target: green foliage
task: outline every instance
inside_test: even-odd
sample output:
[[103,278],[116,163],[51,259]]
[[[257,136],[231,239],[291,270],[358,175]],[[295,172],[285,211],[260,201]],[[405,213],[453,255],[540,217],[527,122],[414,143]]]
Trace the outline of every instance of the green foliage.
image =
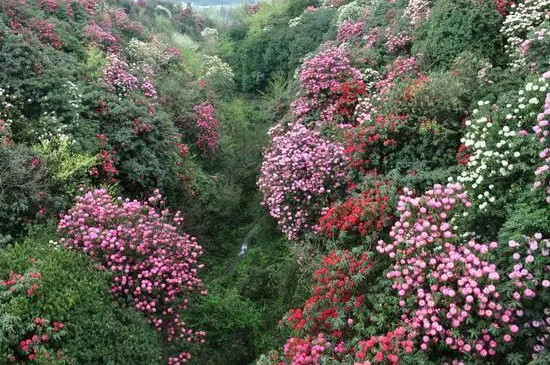
[[54,236],[43,228],[33,229],[33,234],[25,241],[0,251],[0,278],[6,279],[10,272],[24,272],[29,265],[41,275],[39,294],[35,299],[16,302],[7,312],[25,323],[31,323],[37,317],[64,322],[67,333],[62,339],[62,351],[73,364],[148,364],[158,364],[162,354],[162,346],[157,335],[137,312],[120,306],[114,302],[110,294],[105,273],[98,270],[84,257],[79,256],[74,253],[52,245],[48,240]]
[[499,30],[503,18],[496,10],[495,5],[490,1],[479,2],[474,0],[437,0],[434,5],[429,18],[417,31],[413,40],[413,53],[421,55],[426,65],[432,65],[437,64],[440,68],[449,65],[456,56],[465,51],[470,51],[477,55],[489,58],[496,64],[504,64],[506,61],[504,57],[503,46],[504,40]]
[[536,233],[542,233],[544,237],[550,236],[550,220],[548,216],[548,204],[544,199],[544,192],[540,190],[533,190],[528,186],[519,195],[516,202],[510,205],[507,211],[507,219],[502,226],[499,232],[499,241],[505,243],[511,240],[515,240],[519,239],[524,235],[531,236]]
[[[237,81],[245,92],[249,92],[259,89],[264,89],[271,78],[278,74],[289,77],[300,64],[304,56],[316,49],[321,42],[330,36],[329,31],[335,12],[332,8],[322,9],[314,13],[307,13],[301,14],[310,1],[300,0],[302,1],[269,1],[262,5],[258,13],[252,16],[250,27],[245,36],[235,30],[229,33],[222,49],[223,55],[235,72]],[[289,20],[300,15],[300,24],[294,27],[288,27]]]
[[41,203],[45,203],[45,191],[48,184],[46,165],[43,159],[30,149],[22,145],[18,145],[14,147],[4,147],[0,146],[0,240],[9,236],[17,236],[21,234],[25,224],[37,214]]
[[254,360],[253,354],[250,350],[253,346],[253,342],[258,333],[260,318],[260,313],[254,303],[240,296],[235,288],[226,289],[217,286],[209,288],[209,296],[201,297],[197,302],[192,304],[186,314],[198,328],[204,329],[208,336],[207,343],[199,349],[191,363],[196,364],[215,364],[228,363],[233,364],[248,363]]
[[75,194],[79,185],[84,184],[88,182],[88,176],[90,168],[96,163],[97,158],[94,156],[83,154],[76,152],[71,148],[68,138],[56,137],[50,140],[44,140],[34,148],[45,158],[48,165],[52,180],[63,186],[64,192]]

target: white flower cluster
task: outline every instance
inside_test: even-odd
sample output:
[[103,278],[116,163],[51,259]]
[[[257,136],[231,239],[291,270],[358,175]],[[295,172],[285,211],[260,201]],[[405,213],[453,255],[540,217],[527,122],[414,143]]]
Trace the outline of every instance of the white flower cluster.
[[154,39],[149,42],[143,42],[133,37],[128,44],[126,49],[128,56],[128,60],[139,65],[149,65],[155,68],[161,67],[169,63],[173,56],[167,52],[168,46],[157,39]]
[[524,61],[523,56],[525,48],[529,46],[528,34],[532,31],[545,20],[550,19],[549,10],[550,12],[550,0],[525,0],[525,1],[513,6],[511,11],[504,21],[500,32],[506,37],[507,41],[506,50],[512,59],[512,66],[517,67],[523,66]]
[[33,123],[33,128],[31,128],[30,133],[37,139],[41,142],[50,140],[55,139],[65,139],[70,140],[72,144],[75,142],[68,130],[68,125],[63,123],[61,119],[57,115],[53,110],[49,112],[45,111],[37,121]]
[[82,99],[83,95],[81,94],[77,85],[70,81],[67,81],[67,90],[68,94],[70,97],[68,101],[68,104],[75,110],[79,111],[82,107]]
[[528,133],[523,129],[533,124],[536,117],[536,111],[540,109],[545,93],[549,87],[546,80],[540,78],[532,82],[528,82],[523,89],[519,91],[515,105],[507,104],[504,113],[495,111],[488,101],[478,101],[478,109],[473,110],[473,119],[466,121],[466,133],[461,141],[467,148],[469,160],[457,181],[463,184],[473,202],[482,210],[486,210],[496,199],[498,190],[505,189],[510,182],[510,175],[519,171],[526,157],[522,149]]
[[204,55],[203,58],[202,70],[203,74],[203,78],[215,86],[225,87],[230,85],[234,83],[234,78],[235,76],[233,71],[229,65],[217,56],[212,56]]
[[381,80],[381,76],[379,72],[377,70],[370,68],[366,68],[362,73],[362,79],[365,85],[367,91],[372,91],[374,90],[377,83]]
[[361,0],[356,0],[342,6],[338,9],[338,13],[337,24],[338,26],[347,21],[355,21],[359,19],[367,13],[376,6],[377,6],[380,1],[376,0],[371,1]]
[[4,122],[4,123],[8,128],[12,125],[14,120],[19,118],[20,114],[17,109],[13,103],[15,103],[17,99],[17,95],[12,95],[4,88],[0,87],[0,117]]
[[213,28],[205,27],[201,32],[201,36],[208,42],[217,42],[219,37],[219,33],[217,29]]
[[167,8],[161,5],[157,5],[155,9],[155,12],[162,14],[168,17],[168,18],[172,18],[172,14],[170,10]]
[[302,17],[300,16],[293,18],[289,20],[289,27],[293,28],[302,25]]
[[371,95],[375,95],[375,88],[378,81],[380,81],[381,77],[380,73],[375,70],[370,68],[366,68],[362,73],[362,79],[366,87],[367,95],[363,97],[358,97],[358,102],[355,108],[354,117],[358,124],[362,124],[372,119],[373,115],[376,111],[375,107],[374,107]]

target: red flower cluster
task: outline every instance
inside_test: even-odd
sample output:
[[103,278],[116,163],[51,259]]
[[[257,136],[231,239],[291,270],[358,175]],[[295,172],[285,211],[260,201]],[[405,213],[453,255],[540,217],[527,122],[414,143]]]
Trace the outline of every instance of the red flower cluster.
[[[364,296],[357,294],[360,284],[352,278],[360,274],[366,274],[374,265],[370,259],[368,253],[355,254],[347,250],[342,251],[333,251],[322,259],[323,266],[315,272],[313,276],[316,281],[312,295],[306,302],[303,309],[292,309],[287,320],[295,330],[305,330],[309,333],[316,333],[321,332],[328,333],[337,338],[343,338],[350,329],[348,322],[353,323],[354,311],[364,303]],[[339,321],[335,321],[336,317]]]
[[358,170],[365,174],[373,171],[379,173],[383,173],[385,168],[387,157],[394,151],[400,140],[399,135],[400,129],[407,123],[407,117],[398,115],[389,115],[385,116],[379,116],[370,124],[363,124],[346,134],[347,144],[345,150],[351,168]]
[[[406,331],[404,327],[399,327],[393,331],[388,332],[386,335],[374,336],[367,340],[358,342],[358,349],[355,355],[357,359],[363,360],[372,358],[375,363],[388,363],[394,365],[399,364],[399,355],[404,352],[409,353],[413,352],[413,342],[406,338]],[[356,365],[370,364],[372,363],[368,361],[361,363],[356,363]]]
[[16,285],[22,284],[25,286],[26,283],[28,286],[26,289],[26,295],[29,297],[36,295],[36,290],[38,289],[38,285],[37,281],[41,278],[41,274],[39,272],[31,273],[27,275],[23,275],[16,273],[11,272],[9,276],[8,280],[0,280],[0,287],[5,287],[11,292],[15,292],[17,289]]
[[512,6],[517,4],[522,1],[520,0],[495,0],[493,1],[497,9],[497,11],[505,17],[508,15]]
[[[3,353],[3,359],[7,358],[15,363],[17,359],[23,363],[37,361],[53,355],[60,359],[64,357],[60,351],[55,351],[56,343],[66,332],[63,323],[55,321],[50,326],[50,321],[42,318],[36,317],[31,324],[28,319],[21,318],[20,324],[12,328],[12,334],[6,338],[7,343],[2,343],[2,349],[8,351]],[[0,280],[0,314],[4,314],[3,309],[5,304],[10,304],[12,300],[19,299],[24,303],[28,301],[28,298],[39,294],[36,293],[39,287],[39,281],[42,277],[41,273],[31,269],[23,274],[14,272],[10,273],[7,280]],[[30,259],[29,263],[34,263],[36,259]],[[39,361],[39,363],[50,363],[52,362]]]
[[470,157],[470,155],[466,152],[468,151],[468,147],[464,144],[461,144],[459,147],[457,154],[457,163],[460,165],[464,165],[468,164]]
[[45,20],[35,19],[31,25],[32,29],[38,32],[38,38],[41,43],[50,45],[56,49],[62,49],[62,44],[60,40],[55,31],[55,23],[52,23]]
[[101,165],[98,167],[92,167],[89,173],[91,176],[98,177],[101,175],[104,177],[106,182],[112,183],[116,182],[116,177],[119,172],[115,166],[115,160],[113,156],[113,153],[109,150],[107,137],[103,134],[98,134],[97,137],[100,142],[100,150],[98,156],[100,160]]
[[[45,348],[52,339],[54,335],[58,336],[64,334],[63,328],[66,326],[63,323],[54,321],[51,327],[48,320],[36,317],[34,321],[35,332],[19,342],[19,347],[28,361],[34,361],[39,354],[45,357],[50,357],[53,350],[49,350]],[[54,354],[59,359],[63,358],[63,354],[59,351]]]
[[153,128],[152,126],[146,123],[144,123],[138,118],[137,118],[132,121],[132,127],[134,130],[137,136],[138,136],[143,133],[148,133],[152,132]]
[[351,82],[345,82],[330,90],[332,91],[331,99],[336,108],[335,114],[347,119],[351,120],[355,112],[359,97],[365,95],[366,89],[364,82],[361,80]]
[[362,236],[378,233],[392,222],[393,218],[389,204],[389,196],[384,192],[385,188],[389,186],[389,182],[385,181],[383,182],[376,182],[374,187],[368,188],[362,191],[359,196],[352,196],[344,202],[333,206],[328,211],[320,220],[320,227],[327,236],[332,238],[343,232],[349,232],[356,233]]

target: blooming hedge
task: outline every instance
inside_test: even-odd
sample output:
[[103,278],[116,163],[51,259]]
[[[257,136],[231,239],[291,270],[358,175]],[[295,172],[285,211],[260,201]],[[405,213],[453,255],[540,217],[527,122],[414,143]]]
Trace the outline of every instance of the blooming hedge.
[[297,124],[285,133],[274,137],[271,147],[265,151],[258,186],[263,195],[263,204],[267,206],[271,215],[276,218],[283,233],[290,239],[297,239],[305,232],[318,230],[318,220],[321,215],[339,195],[346,182],[347,172],[343,146],[336,142],[331,142],[323,138],[319,132],[309,130],[301,124]]
[[[188,295],[195,292],[207,294],[197,273],[204,266],[197,261],[202,254],[202,249],[193,237],[177,231],[182,222],[181,213],[177,212],[172,216],[167,209],[160,210],[156,207],[162,202],[162,196],[157,192],[145,202],[120,198],[114,199],[105,189],[97,189],[77,198],[76,205],[63,216],[58,225],[58,230],[64,237],[63,244],[67,247],[82,251],[98,263],[100,269],[110,271],[114,274],[111,284],[111,291],[115,296],[144,313],[155,329],[164,333],[168,342],[185,343],[192,341],[203,341],[204,332],[194,330],[182,320],[182,312],[188,305]],[[190,354],[183,353],[169,361],[174,364],[184,363],[190,358]]]

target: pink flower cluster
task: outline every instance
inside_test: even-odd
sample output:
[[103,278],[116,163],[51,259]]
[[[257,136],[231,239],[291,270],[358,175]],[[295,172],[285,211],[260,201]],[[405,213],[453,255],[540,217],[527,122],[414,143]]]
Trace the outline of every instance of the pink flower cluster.
[[[198,271],[204,267],[196,261],[204,253],[195,238],[179,231],[183,219],[179,211],[173,215],[166,209],[160,211],[156,208],[162,205],[162,197],[158,191],[144,203],[119,197],[115,201],[105,189],[96,189],[76,198],[76,204],[61,219],[58,225],[58,231],[65,236],[63,240],[65,246],[84,252],[99,264],[100,269],[112,271],[114,275],[111,285],[111,291],[119,298],[127,301],[138,310],[144,313],[154,328],[165,333],[169,342],[178,341],[185,342],[202,339],[204,332],[195,332],[182,321],[180,313],[188,306],[187,295],[199,291],[206,294],[201,280],[198,276]],[[189,355],[182,355],[184,360]]]
[[219,145],[219,122],[216,116],[216,108],[209,102],[204,102],[194,107],[196,119],[196,127],[198,130],[198,134],[196,144],[199,149],[205,154],[211,154],[215,153]]
[[152,82],[148,79],[145,79],[142,84],[141,89],[144,93],[145,96],[152,99],[156,99],[157,97],[157,91],[155,87]]
[[300,84],[303,90],[309,95],[317,95],[339,87],[341,83],[352,79],[361,80],[362,77],[360,71],[352,67],[348,58],[347,53],[344,49],[332,46],[326,48],[310,60],[305,61],[300,76]]
[[331,344],[324,337],[322,333],[319,333],[316,338],[306,338],[305,340],[300,338],[290,338],[284,346],[284,355],[290,360],[289,365],[318,365],[323,354],[327,349],[331,348]]
[[[465,244],[455,231],[451,223],[460,210],[472,206],[460,184],[436,185],[420,197],[415,197],[410,189],[405,189],[396,209],[402,214],[390,231],[391,243],[379,241],[377,250],[393,259],[393,266],[387,275],[393,282],[393,287],[401,298],[400,305],[404,312],[402,319],[411,330],[411,334],[421,340],[421,349],[426,350],[431,346],[443,345],[462,353],[473,353],[483,357],[495,354],[501,337],[505,341],[511,341],[511,334],[517,332],[517,326],[513,324],[512,310],[504,307],[496,287],[500,280],[496,265],[481,258],[499,246],[495,243],[482,244],[471,241]],[[474,338],[469,332],[472,322],[477,324],[480,334]]]
[[109,32],[104,30],[94,21],[92,21],[84,27],[84,35],[92,40],[92,41],[100,43],[112,43],[116,42],[116,38]]
[[137,77],[131,74],[127,63],[118,58],[116,54],[112,53],[107,56],[108,60],[108,64],[105,70],[103,79],[108,88],[113,92],[116,92],[125,95],[130,92],[137,89],[139,86]]
[[[550,338],[550,308],[545,308],[542,312],[537,304],[533,301],[536,297],[536,301],[547,303],[550,296],[547,294],[550,287],[550,239],[544,239],[542,233],[537,233],[530,237],[525,237],[518,242],[513,240],[509,242],[510,254],[514,261],[512,268],[508,276],[511,280],[512,290],[512,299],[516,302],[521,301],[523,309],[518,309],[515,316],[522,317],[528,317],[523,327],[534,333],[538,343],[533,348],[533,356],[535,356],[545,348]],[[533,304],[534,308],[530,305]]]
[[304,119],[309,114],[317,110],[322,114],[318,123],[328,122],[332,121],[340,106],[332,96],[337,93],[347,84],[356,89],[362,78],[360,71],[352,67],[346,51],[341,48],[330,46],[323,50],[311,59],[304,62],[300,76],[300,83],[302,90],[302,96],[292,104],[293,111],[300,121]]
[[544,183],[546,186],[546,200],[550,205],[550,92],[546,96],[543,110],[537,117],[537,124],[532,128],[543,147],[539,154],[542,163],[536,168],[535,173],[537,177],[537,180],[534,185],[535,188],[540,188]]
[[366,42],[366,48],[370,48],[375,45],[379,38],[380,27],[372,27],[368,34],[363,37],[363,38]]
[[387,71],[385,77],[376,84],[376,89],[379,95],[385,95],[389,93],[394,86],[394,81],[407,75],[414,75],[418,69],[419,65],[415,57],[411,57],[407,58],[402,56],[395,58],[393,62],[387,66]]
[[40,19],[34,19],[31,25],[33,30],[38,31],[38,38],[41,43],[50,45],[56,49],[61,49],[63,45],[62,44],[58,36],[55,31],[55,23]]
[[364,361],[365,358],[372,357],[375,363],[388,363],[394,365],[399,364],[399,356],[400,352],[409,353],[413,352],[413,342],[407,338],[406,328],[402,327],[399,327],[394,330],[380,336],[373,336],[367,340],[359,341],[358,345],[358,349],[355,354],[356,358],[362,360],[362,362],[357,362],[353,365],[371,365],[371,361]]
[[87,12],[89,16],[94,17],[96,9],[98,8],[100,4],[104,4],[106,0],[77,0]]
[[279,226],[289,239],[294,240],[307,230],[318,230],[317,225],[319,218],[335,200],[335,194],[345,185],[347,173],[344,148],[341,144],[324,139],[319,132],[309,130],[302,125],[297,124],[284,134],[275,136],[272,145],[264,154],[264,160],[261,167],[261,175],[258,181],[258,185],[263,195],[263,204],[267,206],[271,215],[278,220]]
[[[514,285],[516,289],[512,295],[513,299],[518,301],[523,298],[530,299],[537,297],[537,292],[535,289],[547,290],[550,286],[550,269],[547,265],[550,261],[550,240],[546,239],[542,240],[542,234],[538,233],[531,237],[525,237],[524,241],[527,247],[526,251],[519,242],[513,241],[509,241],[509,247],[516,250],[512,256],[516,263],[508,276],[514,281]],[[544,265],[536,264],[535,260],[545,260]]]
[[350,20],[344,22],[339,26],[338,31],[337,37],[338,41],[343,42],[349,41],[362,35],[364,30],[364,21],[359,21],[355,22]]
[[430,14],[430,7],[433,0],[410,0],[404,12],[404,16],[410,19],[410,24],[417,27],[420,23],[428,18]]
[[402,32],[397,33],[393,33],[389,28],[386,37],[386,42],[385,44],[387,51],[391,53],[398,50],[402,50],[410,44],[412,38],[409,34]]

